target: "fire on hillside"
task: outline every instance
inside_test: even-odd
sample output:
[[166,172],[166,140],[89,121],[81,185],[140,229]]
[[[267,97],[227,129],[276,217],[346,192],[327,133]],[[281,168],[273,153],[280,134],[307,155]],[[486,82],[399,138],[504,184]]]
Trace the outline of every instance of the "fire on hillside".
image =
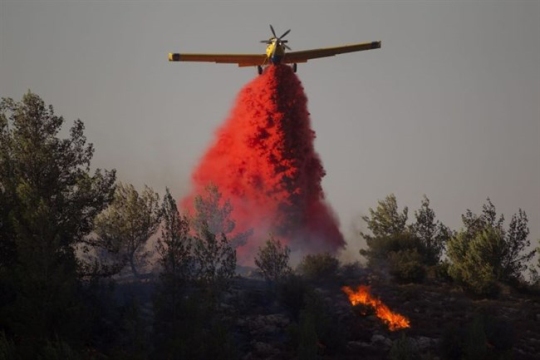
[[388,325],[390,331],[394,331],[410,327],[410,323],[409,319],[402,315],[391,311],[381,300],[371,295],[369,291],[369,287],[365,285],[359,285],[356,290],[348,286],[341,287],[346,294],[350,302],[353,306],[361,304],[368,306],[374,309],[376,316]]

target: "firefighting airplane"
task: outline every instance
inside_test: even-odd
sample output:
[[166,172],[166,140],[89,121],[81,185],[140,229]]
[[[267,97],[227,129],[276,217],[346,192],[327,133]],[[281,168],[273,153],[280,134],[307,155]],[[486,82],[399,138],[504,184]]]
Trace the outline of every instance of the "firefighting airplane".
[[263,67],[272,64],[292,64],[293,69],[296,73],[297,67],[297,63],[304,63],[311,59],[333,56],[339,54],[366,50],[377,49],[381,47],[381,41],[377,41],[366,43],[353,44],[334,47],[290,52],[285,52],[292,49],[287,44],[288,40],[282,40],[291,30],[289,29],[279,37],[275,33],[274,28],[270,25],[273,36],[268,40],[263,40],[260,42],[268,44],[265,54],[205,54],[183,53],[169,53],[168,57],[169,61],[177,62],[178,61],[203,62],[228,63],[237,64],[241,67],[252,66],[257,66],[258,73],[262,75]]

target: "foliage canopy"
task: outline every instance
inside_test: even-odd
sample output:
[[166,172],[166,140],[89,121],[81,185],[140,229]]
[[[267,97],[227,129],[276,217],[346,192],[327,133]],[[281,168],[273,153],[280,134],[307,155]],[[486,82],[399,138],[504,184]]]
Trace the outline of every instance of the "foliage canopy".
[[76,256],[75,250],[92,230],[95,216],[105,208],[113,198],[115,171],[102,171],[98,169],[90,174],[90,165],[94,150],[92,144],[87,144],[82,121],[76,120],[65,140],[58,137],[65,119],[56,115],[52,106],[47,106],[38,95],[29,92],[18,102],[8,98],[1,99],[0,106],[0,248],[0,285],[3,289],[0,301],[0,326],[13,334],[25,337],[45,338],[54,334],[62,339],[74,339],[84,331],[81,320],[84,316],[83,305],[79,296],[79,284],[85,269],[84,265]]
[[265,279],[272,282],[275,282],[287,276],[291,271],[289,264],[290,248],[281,244],[281,242],[270,235],[270,239],[266,241],[264,247],[260,248],[255,259],[255,264],[259,269]]

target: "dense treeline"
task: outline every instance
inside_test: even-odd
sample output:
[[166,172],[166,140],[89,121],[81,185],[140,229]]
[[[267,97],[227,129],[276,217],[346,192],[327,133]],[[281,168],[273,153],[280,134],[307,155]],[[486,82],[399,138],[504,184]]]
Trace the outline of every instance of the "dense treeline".
[[[480,216],[468,210],[462,216],[463,228],[458,231],[451,230],[439,221],[435,221],[435,213],[429,206],[429,199],[424,197],[419,210],[415,212],[415,222],[408,224],[408,207],[399,212],[396,198],[393,194],[380,201],[376,210],[370,209],[370,215],[362,217],[372,234],[361,234],[366,240],[368,248],[359,252],[368,259],[369,266],[378,270],[387,270],[397,281],[414,282],[422,282],[429,272],[440,278],[454,281],[472,294],[483,296],[496,296],[499,282],[515,286],[527,285],[523,274],[536,252],[530,248],[528,221],[526,213],[520,209],[513,215],[507,228],[504,227],[504,215],[497,216],[496,208],[488,197],[482,209]],[[533,276],[535,272],[532,266]]]
[[24,357],[31,358],[36,352],[51,348],[61,347],[64,343],[82,345],[88,332],[86,328],[92,321],[86,321],[85,291],[80,280],[91,266],[80,261],[75,250],[92,230],[95,217],[108,205],[114,192],[115,172],[96,170],[92,175],[89,169],[93,151],[92,144],[86,144],[83,122],[77,120],[71,128],[69,139],[59,139],[58,134],[64,121],[62,117],[55,115],[52,106],[47,107],[37,95],[28,92],[20,103],[4,98],[0,105],[0,196],[1,222],[0,239],[3,249],[0,261],[0,323],[8,339],[15,339],[19,349],[24,350]]
[[[66,140],[58,137],[65,119],[56,115],[52,106],[47,107],[39,96],[28,92],[19,103],[11,99],[2,99],[0,111],[0,358],[63,358],[94,357],[93,352],[123,358],[144,358],[158,356],[157,349],[169,349],[188,358],[213,358],[227,354],[227,333],[216,314],[216,305],[220,292],[226,289],[236,269],[236,253],[225,235],[234,230],[234,223],[227,219],[229,204],[219,205],[220,195],[217,188],[210,186],[207,193],[196,198],[196,212],[192,219],[180,215],[168,189],[162,204],[158,194],[148,187],[139,193],[132,185],[117,183],[115,171],[89,170],[94,148],[86,142],[83,123],[77,119]],[[155,331],[149,331],[149,324],[141,316],[140,297],[132,294],[135,289],[118,292],[110,278],[115,274],[130,273],[137,279],[145,282],[150,256],[156,257],[160,275],[147,292],[154,299]],[[208,210],[212,205],[224,218],[228,228],[217,234],[210,231],[217,219],[209,215]],[[148,246],[148,241],[161,226],[162,231],[155,250]],[[217,342],[209,351],[204,350],[210,342]],[[147,339],[154,336],[156,347]]]
[[[30,91],[19,102],[3,98],[0,104],[0,359],[83,359],[87,358],[142,359],[153,358],[208,359],[237,359],[242,352],[230,331],[235,310],[223,305],[222,301],[236,276],[236,247],[245,243],[253,232],[236,233],[229,202],[222,198],[218,188],[211,185],[194,202],[194,214],[181,214],[168,188],[163,198],[148,186],[139,192],[132,185],[117,182],[115,170],[90,170],[94,147],[87,143],[82,121],[75,121],[66,140],[58,137],[65,120]],[[388,273],[398,282],[424,282],[426,278],[452,282],[478,296],[496,296],[499,283],[520,286],[526,283],[522,276],[534,254],[529,248],[527,216],[521,209],[511,219],[507,228],[489,198],[480,215],[468,211],[462,216],[463,228],[455,232],[436,220],[428,198],[423,199],[412,223],[408,223],[408,208],[399,211],[395,195],[389,195],[363,218],[371,234],[361,234],[367,243],[367,249],[361,251],[372,271]],[[314,289],[313,284],[335,283],[355,272],[355,265],[344,266],[331,254],[314,254],[306,256],[294,271],[289,262],[290,249],[270,235],[254,260],[258,270],[269,285],[271,299],[287,310],[293,320],[288,337],[288,347],[301,358],[312,359],[323,351],[330,356],[339,352],[347,338],[344,329]]]

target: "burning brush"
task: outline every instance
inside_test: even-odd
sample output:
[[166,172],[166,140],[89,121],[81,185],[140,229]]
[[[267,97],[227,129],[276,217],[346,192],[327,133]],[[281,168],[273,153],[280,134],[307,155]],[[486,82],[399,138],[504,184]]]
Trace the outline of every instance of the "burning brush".
[[390,330],[394,331],[410,327],[410,323],[409,319],[402,315],[391,311],[381,300],[373,296],[369,292],[369,287],[364,285],[359,285],[356,291],[347,286],[342,287],[342,290],[346,293],[351,304],[354,306],[361,304],[373,308],[377,317],[387,324]]

